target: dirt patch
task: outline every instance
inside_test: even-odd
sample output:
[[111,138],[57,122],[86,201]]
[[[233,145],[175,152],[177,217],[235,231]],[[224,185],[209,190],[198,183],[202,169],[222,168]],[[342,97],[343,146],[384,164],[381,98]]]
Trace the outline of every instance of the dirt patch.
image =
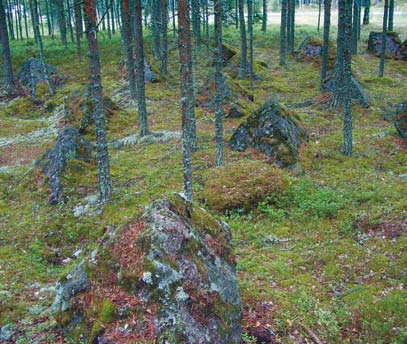
[[44,154],[47,148],[46,146],[37,146],[29,145],[31,146],[23,145],[11,145],[0,148],[0,167],[8,166],[21,165],[30,163]]

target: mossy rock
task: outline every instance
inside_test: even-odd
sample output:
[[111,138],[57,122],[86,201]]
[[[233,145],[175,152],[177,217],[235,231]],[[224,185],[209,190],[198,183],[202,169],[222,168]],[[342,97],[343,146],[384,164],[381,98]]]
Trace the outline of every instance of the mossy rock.
[[[397,59],[407,60],[407,41],[402,42],[397,32],[390,32],[392,31],[386,33],[386,57]],[[383,38],[383,32],[375,32],[371,31],[369,35],[367,51],[377,56],[381,55],[382,44]]]
[[404,138],[402,139],[407,139],[407,101],[404,101],[397,106],[395,119],[394,120],[394,124],[400,137]]
[[[155,202],[149,206],[143,216],[123,229],[110,232],[95,254],[74,271],[85,273],[89,287],[81,289],[65,298],[62,304],[60,298],[56,303],[57,307],[56,317],[70,339],[77,342],[81,338],[87,341],[114,342],[119,334],[122,342],[162,342],[166,340],[175,343],[219,344],[240,343],[241,330],[240,326],[241,310],[241,303],[238,290],[234,256],[231,246],[231,230],[225,223],[214,218],[203,209],[187,201],[180,194],[172,194],[167,199]],[[79,325],[80,331],[75,331],[74,319],[80,319]],[[66,275],[59,284],[62,285],[70,280]],[[117,332],[126,325],[127,332]]]
[[285,167],[292,166],[298,162],[298,149],[301,143],[308,140],[306,132],[302,125],[298,116],[293,112],[281,106],[273,100],[269,100],[261,107],[249,116],[248,120],[241,124],[232,136],[230,140],[230,145],[233,150],[243,151],[249,147],[262,152],[279,165]]
[[259,202],[271,195],[278,195],[283,192],[287,184],[287,181],[283,171],[275,166],[260,161],[242,160],[210,171],[205,177],[205,185],[201,195],[208,208],[214,211],[221,213],[238,210],[243,211],[248,211],[257,207]]
[[[300,45],[298,49],[295,53],[297,58],[297,61],[301,62],[305,61],[306,62],[311,61],[320,63],[322,54],[323,44],[323,40],[314,36],[307,36],[304,40]],[[328,68],[332,69],[335,65],[336,57],[336,46],[333,41],[330,40],[328,44],[329,48],[328,49]]]

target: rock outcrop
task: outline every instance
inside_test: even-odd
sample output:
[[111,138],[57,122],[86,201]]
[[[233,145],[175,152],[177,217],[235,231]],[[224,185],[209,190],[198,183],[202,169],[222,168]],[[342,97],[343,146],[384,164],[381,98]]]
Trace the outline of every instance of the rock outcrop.
[[57,70],[52,66],[47,64],[43,64],[38,58],[30,57],[23,65],[20,70],[17,77],[22,84],[30,89],[31,94],[35,99],[36,95],[36,87],[39,83],[51,81],[50,79],[57,74]]
[[[386,55],[395,59],[399,59],[407,61],[407,39],[403,43],[400,39],[398,33],[394,32],[387,32],[386,41]],[[369,36],[368,45],[367,51],[377,56],[380,56],[382,47],[383,36],[383,32],[370,32]]]
[[233,150],[242,151],[250,147],[262,152],[274,161],[281,166],[291,166],[298,162],[298,148],[301,143],[308,140],[307,134],[301,123],[299,118],[292,112],[282,107],[273,100],[269,100],[260,108],[250,115],[248,119],[240,125],[231,138],[230,145]]
[[59,202],[61,198],[62,185],[61,184],[61,177],[67,165],[67,161],[70,159],[76,159],[84,161],[89,161],[91,157],[91,153],[93,148],[92,144],[80,135],[79,131],[75,127],[67,126],[58,135],[55,145],[46,152],[40,163],[43,172],[51,188],[50,204],[55,204]]
[[394,124],[400,137],[407,139],[407,100],[398,105],[396,111],[396,115],[394,119]]
[[[304,61],[318,61],[319,63],[322,54],[323,40],[319,38],[312,36],[307,36],[301,44],[296,52],[297,60],[301,62]],[[333,68],[335,64],[336,54],[336,48],[335,44],[331,41],[329,41],[328,60],[328,67]]]
[[[149,341],[159,343],[222,344],[241,343],[241,303],[238,290],[233,252],[230,246],[230,228],[223,222],[215,219],[202,209],[191,205],[181,195],[175,194],[164,200],[158,201],[149,206],[140,221],[130,225],[120,233],[111,233],[93,257],[84,263],[86,267],[74,271],[86,271],[86,279],[82,273],[77,273],[78,283],[64,277],[58,285],[58,293],[53,307],[55,318],[72,340],[77,340],[80,336],[90,342],[107,343],[124,343]],[[71,288],[75,285],[68,301],[65,297]]]

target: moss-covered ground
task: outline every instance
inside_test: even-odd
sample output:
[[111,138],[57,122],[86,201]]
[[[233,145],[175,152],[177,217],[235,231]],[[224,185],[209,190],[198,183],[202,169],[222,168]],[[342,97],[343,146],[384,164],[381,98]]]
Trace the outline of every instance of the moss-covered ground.
[[[363,27],[360,54],[353,58],[353,74],[367,91],[371,107],[365,110],[354,104],[354,153],[351,158],[341,155],[341,111],[329,107],[329,95],[321,95],[319,88],[319,67],[317,63],[302,63],[289,56],[285,67],[279,66],[278,26],[271,26],[265,34],[255,27],[255,58],[267,63],[268,67],[256,70],[262,79],[254,82],[254,101],[243,104],[248,114],[272,97],[287,106],[294,107],[311,137],[309,143],[300,149],[302,171],[285,171],[285,188],[276,195],[265,195],[260,203],[220,214],[232,227],[240,289],[244,305],[243,325],[247,341],[259,329],[267,331],[277,343],[290,343],[319,341],[330,343],[405,343],[407,339],[406,249],[407,245],[407,143],[399,138],[389,117],[399,102],[406,100],[407,62],[386,61],[385,78],[377,78],[379,59],[364,52],[368,32],[376,27]],[[48,203],[49,188],[34,163],[51,143],[40,138],[33,142],[22,142],[0,146],[0,163],[3,168],[0,172],[0,325],[14,331],[16,343],[64,342],[63,337],[48,313],[55,281],[76,263],[73,254],[80,249],[79,257],[88,254],[109,226],[123,227],[137,218],[148,203],[182,187],[181,142],[176,139],[163,143],[143,144],[110,150],[111,171],[114,188],[113,200],[102,209],[94,207],[82,217],[75,217],[72,211],[88,197],[97,193],[97,175],[94,163],[70,162],[63,178],[63,203],[52,207]],[[77,64],[74,45],[65,50],[56,40],[45,39],[46,61],[57,68],[61,85],[52,97],[43,92],[44,104],[33,104],[28,96],[23,95],[11,101],[4,99],[0,103],[0,137],[8,139],[47,127],[49,123],[44,118],[51,117],[73,90],[82,88],[87,82],[87,60]],[[103,35],[100,40],[104,93],[119,104],[121,109],[108,118],[108,139],[112,140],[136,133],[138,128],[136,107],[129,102],[126,79],[121,62],[121,42],[117,35],[110,41]],[[147,106],[151,130],[179,131],[181,124],[177,50],[171,49],[169,59],[169,75],[159,82],[146,84]],[[205,206],[204,189],[214,167],[214,113],[197,107],[198,149],[194,156],[194,198]],[[13,65],[16,72],[26,58],[37,53],[33,41],[12,42]],[[243,159],[250,179],[249,161],[262,160],[262,156],[252,151],[233,153],[226,145],[226,165]],[[213,70],[204,46],[198,55],[197,83],[202,86]],[[298,26],[296,47],[306,35],[323,35],[310,26]],[[232,27],[224,29],[225,42],[238,46],[238,32]],[[225,119],[225,137],[229,138],[242,119]],[[242,87],[249,88],[249,80],[234,80]],[[305,107],[296,106],[310,98],[313,104]],[[222,193],[222,186],[212,182],[211,187]],[[158,62],[149,57],[153,67],[158,68]],[[92,132],[88,131],[87,138],[94,140]],[[239,178],[234,184],[239,188]]]

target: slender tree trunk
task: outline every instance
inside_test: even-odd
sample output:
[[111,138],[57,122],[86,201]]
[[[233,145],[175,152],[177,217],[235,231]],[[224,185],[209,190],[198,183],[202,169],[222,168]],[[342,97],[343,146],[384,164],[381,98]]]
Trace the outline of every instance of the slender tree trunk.
[[83,27],[82,26],[82,0],[74,0],[74,6],[75,26],[76,40],[77,48],[77,52],[79,61],[82,62],[82,61],[81,40]]
[[161,11],[160,0],[152,0],[151,12],[152,28],[153,34],[154,48],[153,52],[156,59],[160,59],[161,47]]
[[143,39],[142,16],[142,7],[141,0],[135,0],[135,48],[136,70],[136,86],[138,107],[139,119],[139,130],[140,136],[144,136],[148,134],[149,130],[147,117],[146,102],[145,91],[144,68],[144,54]]
[[288,34],[290,37],[290,43],[288,46],[290,54],[292,55],[294,54],[295,34],[295,0],[291,0],[291,8],[289,13],[288,14],[288,18],[287,18],[290,23],[290,30],[288,30]]
[[136,88],[135,65],[133,53],[132,39],[131,34],[131,18],[130,13],[129,0],[122,0],[122,15],[123,41],[127,59],[127,68],[129,84],[130,98],[133,100],[135,100],[137,96]]
[[[106,16],[107,27],[108,35],[108,39],[111,40],[112,36],[110,21],[110,12],[109,1],[107,0],[105,0]],[[113,2],[114,1],[111,1],[111,6]]]
[[2,48],[3,69],[5,85],[6,89],[11,89],[15,87],[13,75],[12,66],[11,56],[9,44],[9,39],[6,21],[5,9],[3,5],[3,0],[0,0],[0,37]]
[[45,3],[47,23],[48,33],[49,36],[52,36],[51,18],[51,17],[49,1],[47,0],[45,2]]
[[387,31],[393,31],[394,13],[394,0],[389,0],[388,21],[388,26]]
[[389,8],[389,0],[384,0],[384,6],[383,25],[382,42],[381,47],[381,51],[379,69],[379,77],[383,77],[384,73],[385,58],[387,43],[387,24]]
[[287,0],[282,0],[281,5],[281,15],[280,36],[280,65],[283,66],[286,64],[286,48],[287,40],[286,36],[287,26]]
[[262,29],[260,29],[264,32],[266,32],[267,28],[267,17],[268,19],[267,12],[268,8],[267,7],[267,0],[263,0],[262,3],[263,7],[262,16]]
[[176,0],[172,0],[172,22],[173,36],[173,40],[174,46],[176,43],[176,10]]
[[28,21],[27,8],[27,4],[26,0],[24,0],[23,3],[23,7],[24,23],[26,39],[29,39],[29,34]]
[[237,29],[239,26],[239,9],[238,11],[239,5],[238,0],[235,0],[235,28]]
[[178,7],[178,21],[179,35],[178,33],[179,47],[180,75],[182,114],[182,132],[183,178],[184,194],[187,200],[192,201],[192,152],[194,144],[192,142],[192,130],[191,128],[194,124],[194,120],[191,119],[191,108],[193,108],[193,96],[192,73],[192,48],[190,24],[188,0],[179,0]]
[[40,28],[41,30],[41,34],[43,38],[45,36],[44,31],[43,19],[42,10],[41,6],[39,4],[38,8],[39,16],[38,15]]
[[201,39],[200,20],[200,7],[199,0],[191,0],[191,9],[192,15],[191,17],[192,21],[192,25],[194,41],[194,48],[197,52],[200,48]]
[[371,2],[370,0],[366,0],[364,11],[363,21],[363,25],[367,25],[369,24],[370,10],[370,2]]
[[72,23],[72,13],[71,9],[72,9],[71,5],[70,0],[67,0],[67,22],[70,35],[71,41],[74,45],[75,41],[74,34]]
[[90,85],[92,90],[93,116],[95,124],[96,144],[96,160],[98,172],[99,198],[101,203],[105,203],[111,199],[112,191],[107,140],[106,129],[106,123],[103,102],[101,71],[97,34],[97,26],[95,0],[84,0],[84,9],[86,28],[86,34],[88,42],[89,52],[90,74]]
[[223,86],[222,65],[222,13],[221,0],[214,0],[215,22],[215,140],[216,144],[215,151],[215,166],[222,166],[224,162],[224,149],[223,126],[223,92],[224,84]]
[[64,46],[67,47],[66,27],[65,12],[62,0],[56,0],[57,9],[58,13],[58,20],[61,38],[61,41]]
[[354,0],[356,1],[353,1],[353,16],[352,35],[352,54],[355,55],[357,54],[358,46],[358,37],[360,21],[359,16],[359,4],[358,0]]
[[168,73],[168,38],[167,34],[168,28],[168,0],[161,0],[161,37],[162,44],[161,49],[161,66],[160,71],[161,77],[165,77]]
[[329,50],[329,42],[331,11],[331,0],[324,0],[324,25],[323,40],[323,44],[321,62],[321,71],[320,88],[322,92],[324,88],[324,82],[326,78],[327,72],[327,66]]
[[247,75],[247,45],[246,30],[244,14],[244,0],[239,0],[238,7],[239,5],[239,16],[240,30],[241,52],[239,64],[239,67],[238,78],[245,78]]
[[7,18],[8,28],[11,40],[15,40],[14,27],[12,15],[11,6],[9,2],[7,1],[6,0],[7,14]]
[[248,24],[249,44],[249,69],[250,85],[250,89],[253,90],[253,81],[254,77],[253,72],[253,62],[254,64],[253,58],[254,60],[253,53],[253,1],[251,0],[247,0],[248,14]]
[[291,41],[291,10],[292,2],[295,0],[286,0],[287,2],[287,15],[286,28],[287,32],[286,33],[287,49],[288,53],[290,53]]
[[322,0],[319,0],[318,5],[318,19],[317,30],[319,33],[320,29],[320,24],[321,14]]
[[115,30],[116,32],[115,25],[115,19],[114,6],[115,8],[114,4],[114,0],[112,4],[110,7],[110,13],[111,23],[111,27],[112,35],[115,35]]

